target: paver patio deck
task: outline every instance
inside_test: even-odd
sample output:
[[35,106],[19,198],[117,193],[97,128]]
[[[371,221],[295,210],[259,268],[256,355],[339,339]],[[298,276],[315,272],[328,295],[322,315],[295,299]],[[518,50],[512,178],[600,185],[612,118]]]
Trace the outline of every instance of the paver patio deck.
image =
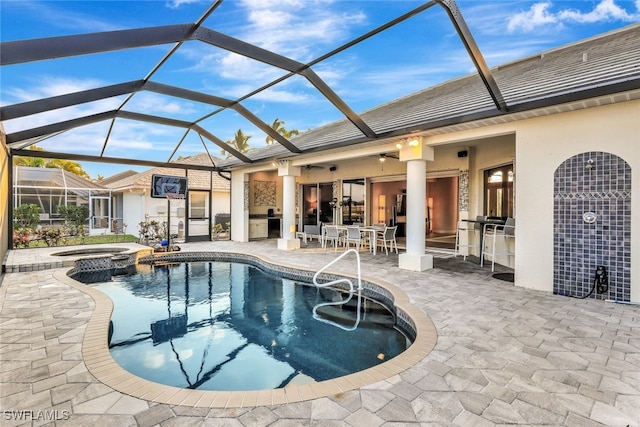
[[[222,426],[375,426],[430,425],[495,426],[505,425],[640,426],[640,306],[568,298],[515,287],[510,283],[491,278],[490,267],[481,268],[469,260],[436,257],[433,270],[418,273],[397,269],[397,255],[362,253],[364,276],[393,283],[407,293],[411,302],[428,316],[436,326],[438,339],[435,349],[415,365],[383,381],[326,397],[289,403],[285,392],[282,403],[246,408],[199,408],[186,405],[162,404],[118,392],[99,381],[84,364],[82,346],[88,322],[96,310],[96,301],[89,295],[56,279],[66,268],[51,262],[48,249],[10,251],[7,263],[25,266],[5,275],[0,287],[0,425],[54,425],[64,426],[173,426],[197,425]],[[181,245],[183,251],[222,250],[254,254],[277,263],[319,269],[337,256],[333,251],[323,252],[313,247],[288,252],[276,250],[276,240],[242,243],[224,241]],[[334,270],[350,272],[353,264],[339,263]],[[264,397],[257,392],[256,403]]]

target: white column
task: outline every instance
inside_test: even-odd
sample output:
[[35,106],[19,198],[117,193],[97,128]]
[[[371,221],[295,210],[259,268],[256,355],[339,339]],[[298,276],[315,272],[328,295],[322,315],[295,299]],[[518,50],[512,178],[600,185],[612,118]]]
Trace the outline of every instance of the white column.
[[284,250],[300,249],[300,240],[295,238],[295,211],[296,177],[300,175],[300,168],[291,166],[290,161],[280,161],[278,164],[278,175],[283,177],[283,209],[282,238],[278,239],[277,248]]
[[230,206],[232,218],[231,223],[231,240],[239,242],[249,242],[249,210],[248,199],[249,175],[240,171],[234,171],[231,175],[231,200]]
[[411,160],[407,162],[407,198],[406,202],[407,206],[406,231],[406,253],[412,255],[419,255],[424,254],[426,249],[425,242],[425,224],[426,176],[426,161],[422,160]]
[[399,268],[414,271],[422,271],[433,268],[433,255],[427,255],[425,243],[426,235],[425,219],[426,183],[426,161],[435,159],[433,148],[424,145],[421,138],[414,138],[400,149],[400,161],[407,161],[407,198],[406,235],[406,253],[399,255]]
[[283,177],[283,225],[282,238],[285,239],[290,240],[295,238],[295,176],[287,175]]

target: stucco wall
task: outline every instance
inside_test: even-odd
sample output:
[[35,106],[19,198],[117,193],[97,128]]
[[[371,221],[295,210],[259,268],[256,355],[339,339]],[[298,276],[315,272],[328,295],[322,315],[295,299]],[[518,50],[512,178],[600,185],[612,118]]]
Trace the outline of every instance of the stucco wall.
[[640,224],[640,101],[635,101],[554,115],[518,122],[516,136],[516,161],[517,165],[516,184],[517,225],[516,252],[516,285],[549,291],[553,290],[553,210],[554,172],[562,162],[578,154],[590,151],[605,151],[620,157],[630,165],[632,173],[631,222],[631,301],[640,301],[640,245],[637,224]]
[[[596,106],[582,110],[572,111],[443,134],[425,139],[426,143],[435,147],[435,160],[427,165],[428,172],[469,167],[469,216],[481,215],[483,199],[483,170],[514,162],[515,182],[515,206],[516,230],[515,285],[549,292],[553,292],[554,256],[554,171],[567,159],[584,152],[609,152],[619,157],[631,166],[632,185],[631,206],[631,301],[640,301],[640,240],[638,232],[640,221],[640,100],[611,105]],[[396,161],[386,162],[382,167],[374,156],[364,154],[361,159],[331,162],[338,166],[335,172],[324,169],[303,170],[298,182],[330,182],[338,179],[390,175],[402,176],[405,172],[404,164]],[[239,180],[233,183],[234,199],[233,211],[235,216],[244,209],[244,191],[250,187],[243,185],[248,176],[239,171],[234,171]],[[234,240],[246,241],[246,221],[239,225]],[[459,159],[455,153],[466,146],[470,152],[467,158]]]
[[[277,170],[270,171],[258,172],[251,174],[249,185],[249,215],[267,215],[269,209],[274,209],[274,213],[281,214],[281,212],[277,211],[282,205],[283,201],[282,200],[282,177],[279,177]],[[266,201],[256,196],[257,189],[256,185],[258,182],[263,183],[272,183],[275,187],[275,191],[272,195],[275,202],[274,204],[263,204]]]
[[123,193],[123,222],[127,224],[126,231],[128,234],[137,235],[139,234],[139,228],[138,224],[144,220],[145,204],[145,196],[140,193],[127,193]]

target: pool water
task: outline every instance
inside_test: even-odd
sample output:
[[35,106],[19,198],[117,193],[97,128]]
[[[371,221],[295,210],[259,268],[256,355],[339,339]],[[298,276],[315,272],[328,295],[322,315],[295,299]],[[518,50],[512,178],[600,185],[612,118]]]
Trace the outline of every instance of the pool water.
[[130,373],[155,382],[183,388],[230,391],[272,389],[283,387],[290,383],[306,383],[339,377],[380,364],[404,351],[410,343],[405,336],[394,327],[394,317],[384,306],[363,298],[360,320],[355,330],[347,331],[329,323],[353,326],[356,321],[357,297],[353,298],[347,305],[324,307],[317,312],[331,322],[326,323],[313,319],[313,307],[321,303],[346,299],[338,292],[278,277],[246,264],[230,262],[193,262],[159,266],[140,266],[137,273],[126,276],[114,276],[111,281],[94,285],[114,301],[110,350],[116,362]]

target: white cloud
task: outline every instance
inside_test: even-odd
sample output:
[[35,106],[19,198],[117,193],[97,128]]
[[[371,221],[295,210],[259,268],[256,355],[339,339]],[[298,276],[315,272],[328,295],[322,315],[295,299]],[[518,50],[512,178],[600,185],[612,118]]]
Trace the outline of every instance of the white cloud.
[[177,9],[186,4],[202,3],[202,0],[172,0],[167,2],[167,7],[171,9]]
[[[5,121],[5,127],[8,133],[24,130],[113,110],[120,107],[126,95],[119,96],[48,111],[11,120]],[[14,88],[7,91],[8,104],[20,103],[40,99],[96,88],[103,86],[101,81],[93,79],[76,79],[45,76],[33,78],[33,84],[26,87]],[[167,115],[186,114],[192,114],[197,111],[193,103],[188,102],[147,92],[141,92],[136,94],[125,108],[125,110],[140,112],[146,114],[163,114]]]
[[27,1],[23,0],[19,2],[4,1],[2,7],[4,8],[11,7],[13,2],[17,6],[23,8],[25,13],[30,13],[36,16],[46,17],[47,25],[51,25],[60,28],[71,29],[75,32],[79,32],[83,31],[90,32],[111,31],[123,29],[108,18],[101,19],[96,17],[95,15],[74,11],[64,6],[58,7],[55,1]]
[[570,10],[561,11],[558,15],[561,20],[572,21],[580,23],[594,23],[604,21],[616,20],[629,22],[638,19],[638,15],[630,14],[624,9],[615,4],[614,0],[602,0],[591,12],[585,13],[581,13],[580,11]]
[[554,12],[552,9],[553,5],[551,1],[546,1],[533,4],[530,9],[513,15],[508,20],[507,29],[511,34],[517,31],[530,32],[539,27],[551,25],[556,25],[560,26],[567,22],[588,23],[595,23],[609,21],[615,21],[632,22],[640,19],[640,0],[636,0],[636,13],[629,12],[615,3],[615,0],[602,0],[590,11],[585,12],[574,9],[565,9]]
[[175,99],[170,97],[146,92],[140,92],[135,94],[131,101],[126,105],[125,110],[134,111],[138,111],[144,114],[151,114],[160,113],[158,114],[182,115],[191,114],[197,111],[193,103],[182,100]]
[[[235,37],[278,54],[304,63],[333,48],[337,41],[347,41],[352,26],[363,22],[366,18],[362,12],[338,12],[331,9],[331,2],[304,0],[287,0],[275,2],[264,0],[248,0],[238,3],[249,22],[246,27],[240,28]],[[184,49],[180,52],[189,55],[197,64],[191,69],[215,73],[223,79],[237,82],[223,89],[227,95],[240,96],[245,94],[240,89],[254,90],[288,72],[285,70],[253,60],[237,54],[224,51],[206,46]],[[301,94],[279,90],[270,92],[278,95],[277,100],[281,102],[298,102]],[[340,74],[332,74],[332,79],[339,80]],[[260,94],[262,100],[271,96]]]
[[[171,153],[184,130],[155,124],[123,119],[117,119],[110,135],[105,156],[130,157],[132,152],[144,153],[142,157],[150,159],[156,155],[150,153]],[[113,110],[121,105],[126,95],[120,96],[39,113],[3,122],[8,134],[23,130],[35,128]],[[95,155],[100,153],[105,142],[111,120],[103,121],[71,129],[36,144],[52,151]],[[34,78],[32,85],[6,92],[11,104],[40,99],[102,86],[102,82],[92,79],[57,78],[46,76]],[[141,93],[134,97],[136,104],[129,105],[126,110],[139,111],[146,114],[163,113],[170,115],[193,112],[193,104],[187,102],[181,103],[170,98],[150,93]]]
[[241,38],[269,50],[302,62],[306,62],[319,54],[315,50],[333,44],[337,41],[346,39],[350,33],[352,26],[360,24],[366,21],[366,15],[360,11],[349,12],[333,10],[330,6],[332,2],[322,1],[299,1],[293,0],[276,2],[247,0],[241,3],[246,12],[249,23]]
[[528,32],[537,27],[549,24],[553,24],[558,23],[557,16],[550,12],[551,2],[535,3],[529,11],[519,13],[511,17],[509,20],[507,28],[510,33],[512,33],[519,29]]
[[289,91],[275,88],[272,87],[253,96],[251,99],[273,102],[286,103],[295,103],[306,102],[310,100],[310,96],[306,93]]
[[15,87],[7,90],[7,95],[12,99],[11,104],[25,102],[37,99],[46,98],[76,92],[90,89],[102,86],[102,82],[95,79],[77,79],[62,77],[45,76],[32,77],[32,84],[27,89],[19,87]]

